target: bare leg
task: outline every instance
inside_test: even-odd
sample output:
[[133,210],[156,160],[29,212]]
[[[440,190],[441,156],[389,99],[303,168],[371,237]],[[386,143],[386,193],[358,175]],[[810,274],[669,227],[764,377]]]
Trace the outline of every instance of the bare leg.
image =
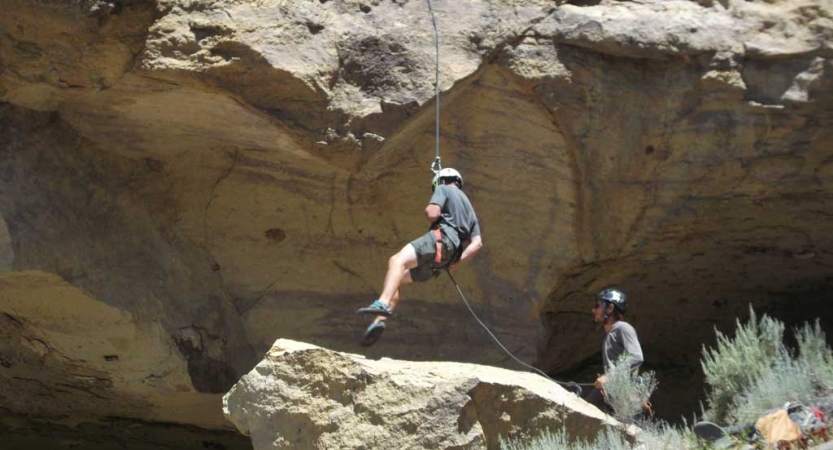
[[[416,267],[417,263],[414,248],[409,244],[398,253],[390,258],[388,272],[386,276],[383,294],[378,301],[388,304],[391,311],[395,308],[400,299],[400,292],[399,287],[403,284],[411,283],[413,280],[410,274],[410,268]],[[364,339],[361,344],[365,346],[373,345],[380,337],[385,328],[386,317],[379,315],[367,329]],[[390,294],[385,297],[386,292]]]
[[[392,312],[398,303],[400,299],[400,291],[401,290],[397,289],[394,294],[391,298],[390,303],[390,308]],[[410,269],[406,269],[403,274],[400,284],[408,284],[413,282],[413,281],[410,275]],[[381,322],[386,320],[387,318],[383,316],[377,316],[374,322]]]
[[[379,299],[380,302],[391,307],[395,305],[392,300],[395,294],[397,294],[404,278],[409,278],[408,271],[418,265],[416,252],[414,248],[411,244],[407,244],[396,254],[392,256],[389,260],[388,268],[383,289]],[[398,302],[398,294],[396,300]]]

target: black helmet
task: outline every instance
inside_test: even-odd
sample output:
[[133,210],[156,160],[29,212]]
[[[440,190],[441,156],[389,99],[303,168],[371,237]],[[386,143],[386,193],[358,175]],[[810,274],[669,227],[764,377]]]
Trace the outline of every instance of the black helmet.
[[596,297],[597,299],[614,304],[614,305],[621,313],[625,313],[627,309],[627,298],[625,294],[621,291],[616,289],[603,289]]

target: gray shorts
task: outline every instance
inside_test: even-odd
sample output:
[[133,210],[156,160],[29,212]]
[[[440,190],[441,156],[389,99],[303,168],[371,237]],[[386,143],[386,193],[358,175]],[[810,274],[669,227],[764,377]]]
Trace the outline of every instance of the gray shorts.
[[447,266],[456,252],[456,249],[444,234],[442,237],[442,261],[438,264],[434,262],[436,251],[436,238],[433,231],[429,231],[428,233],[410,242],[416,251],[418,266],[410,270],[411,279],[415,282],[423,282],[439,275],[441,269]]

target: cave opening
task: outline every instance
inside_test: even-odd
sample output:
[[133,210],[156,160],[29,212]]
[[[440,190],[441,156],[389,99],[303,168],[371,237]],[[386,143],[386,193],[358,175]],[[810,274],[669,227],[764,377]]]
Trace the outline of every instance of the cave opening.
[[717,330],[728,336],[734,336],[738,321],[744,323],[748,320],[751,308],[759,318],[765,314],[784,323],[786,344],[795,349],[794,330],[805,323],[819,322],[829,341],[833,333],[833,311],[825,307],[833,281],[828,269],[833,259],[829,246],[789,247],[789,238],[767,240],[768,245],[750,243],[748,233],[734,236],[735,243],[725,242],[710,249],[699,248],[694,252],[679,251],[654,260],[634,258],[610,261],[585,267],[572,275],[550,295],[543,322],[547,338],[540,351],[541,365],[561,379],[590,382],[603,372],[601,357],[603,329],[593,322],[591,311],[595,293],[603,287],[617,286],[629,295],[629,309],[625,319],[637,329],[645,358],[642,370],[655,371],[660,386],[651,398],[659,418],[677,423],[701,413],[700,403],[705,401],[706,388],[701,365],[703,348],[715,346]]

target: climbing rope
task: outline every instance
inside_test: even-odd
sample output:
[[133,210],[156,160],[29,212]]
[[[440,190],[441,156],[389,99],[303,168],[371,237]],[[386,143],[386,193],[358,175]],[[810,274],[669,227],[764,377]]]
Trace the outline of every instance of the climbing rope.
[[561,381],[554,379],[535,367],[524,362],[518,358],[501,343],[499,339],[495,336],[484,322],[479,318],[470,305],[452,274],[450,270],[446,269],[449,277],[457,290],[458,294],[465,304],[471,314],[475,319],[504,352],[521,365],[566,388],[578,396],[581,396],[582,386],[595,386],[591,383],[578,383],[570,381]]
[[[430,167],[431,171],[436,174],[442,169],[440,153],[440,92],[439,77],[440,73],[439,64],[440,55],[439,46],[439,35],[432,0],[427,0],[434,31],[435,43],[435,93],[436,97],[435,106],[436,113],[435,120],[435,158]],[[446,270],[459,295],[472,315],[475,319],[504,352],[521,365],[566,388],[567,388],[578,396],[581,396],[581,386],[593,386],[593,384],[587,383],[564,382],[556,380],[552,378],[542,371],[522,361],[509,351],[481,320],[471,307],[461,289],[454,278],[451,274],[450,270]]]
[[439,45],[439,36],[432,0],[427,0],[434,31],[435,43],[435,94],[436,98],[435,105],[436,114],[435,121],[435,158],[431,165],[431,171],[435,174],[439,172],[442,168],[440,154],[440,109],[439,60],[440,56]]

